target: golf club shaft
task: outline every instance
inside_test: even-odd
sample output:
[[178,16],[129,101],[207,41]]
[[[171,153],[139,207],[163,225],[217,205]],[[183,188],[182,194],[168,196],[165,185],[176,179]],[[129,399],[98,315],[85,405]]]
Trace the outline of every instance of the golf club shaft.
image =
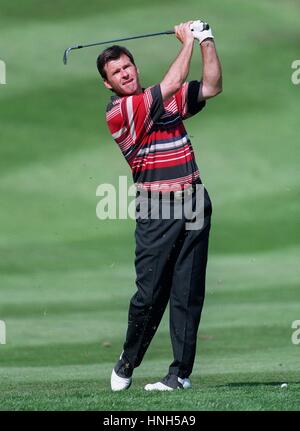
[[174,30],[169,30],[163,32],[146,34],[118,39],[111,40],[107,41],[99,42],[83,45],[79,45],[67,48],[64,53],[64,55],[63,60],[64,64],[67,64],[67,58],[71,50],[78,49],[95,46],[113,43],[124,41],[155,36],[157,36],[167,34],[175,34]]

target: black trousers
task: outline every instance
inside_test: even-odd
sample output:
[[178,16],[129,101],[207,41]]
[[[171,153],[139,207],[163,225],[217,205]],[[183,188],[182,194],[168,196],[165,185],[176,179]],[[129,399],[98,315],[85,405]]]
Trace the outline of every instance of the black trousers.
[[[130,301],[126,339],[123,348],[123,356],[130,364],[133,369],[139,366],[158,327],[167,305],[170,300],[170,335],[172,344],[174,359],[169,368],[169,372],[183,378],[189,377],[193,368],[196,349],[197,335],[205,294],[205,280],[212,209],[211,202],[207,191],[203,186],[204,194],[204,211],[203,226],[199,229],[187,229],[187,218],[152,219],[137,219],[135,233],[136,245],[135,262],[137,291]],[[198,198],[194,192],[191,197],[193,209]],[[171,210],[181,203],[174,200],[170,202]]]

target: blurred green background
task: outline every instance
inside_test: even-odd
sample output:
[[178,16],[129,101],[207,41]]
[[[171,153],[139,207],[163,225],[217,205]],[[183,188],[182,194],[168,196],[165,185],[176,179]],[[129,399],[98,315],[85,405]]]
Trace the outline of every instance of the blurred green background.
[[[0,319],[6,322],[8,343],[0,346],[0,410],[89,410],[150,409],[179,410],[300,409],[299,361],[300,347],[292,344],[292,321],[300,319],[299,282],[300,233],[299,224],[299,151],[300,86],[291,84],[292,62],[300,57],[300,3],[295,0],[268,0],[152,1],[65,0],[13,2],[0,0],[1,22],[0,59],[6,62],[7,85],[0,85],[0,199]],[[109,134],[105,121],[105,107],[111,95],[103,86],[94,63],[100,49],[94,48],[71,52],[67,68],[62,62],[63,51],[68,46],[169,29],[180,22],[201,18],[211,23],[223,69],[224,92],[208,102],[205,111],[186,122],[202,177],[213,201],[213,222],[208,269],[206,301],[199,333],[198,351],[192,380],[194,387],[191,391],[167,394],[144,394],[142,385],[164,376],[172,359],[168,330],[168,312],[135,377],[134,385],[127,393],[111,394],[109,387],[110,371],[121,351],[126,329],[128,303],[134,292],[134,220],[97,220],[96,215],[96,187],[104,182],[118,185],[119,175],[126,175],[131,185],[130,169]],[[179,43],[173,35],[124,43],[134,54],[145,87],[160,81],[179,50]],[[200,79],[201,61],[199,48],[195,47],[189,79]],[[280,390],[280,383],[289,382],[287,391]]]

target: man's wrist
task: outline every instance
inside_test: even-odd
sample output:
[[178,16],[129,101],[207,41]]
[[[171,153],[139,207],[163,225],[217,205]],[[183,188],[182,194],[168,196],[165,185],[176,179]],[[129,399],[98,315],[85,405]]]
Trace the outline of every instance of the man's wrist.
[[215,45],[214,40],[214,38],[209,37],[203,40],[204,41],[199,42],[200,47],[206,47],[213,46]]
[[183,46],[193,46],[194,42],[194,38],[186,40],[183,42]]

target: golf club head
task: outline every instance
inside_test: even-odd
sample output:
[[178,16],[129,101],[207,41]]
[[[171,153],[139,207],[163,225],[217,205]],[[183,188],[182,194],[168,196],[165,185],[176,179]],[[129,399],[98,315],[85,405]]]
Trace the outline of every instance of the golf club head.
[[72,47],[67,48],[64,52],[63,58],[63,62],[66,66],[67,62],[68,56],[70,52],[72,49]]

